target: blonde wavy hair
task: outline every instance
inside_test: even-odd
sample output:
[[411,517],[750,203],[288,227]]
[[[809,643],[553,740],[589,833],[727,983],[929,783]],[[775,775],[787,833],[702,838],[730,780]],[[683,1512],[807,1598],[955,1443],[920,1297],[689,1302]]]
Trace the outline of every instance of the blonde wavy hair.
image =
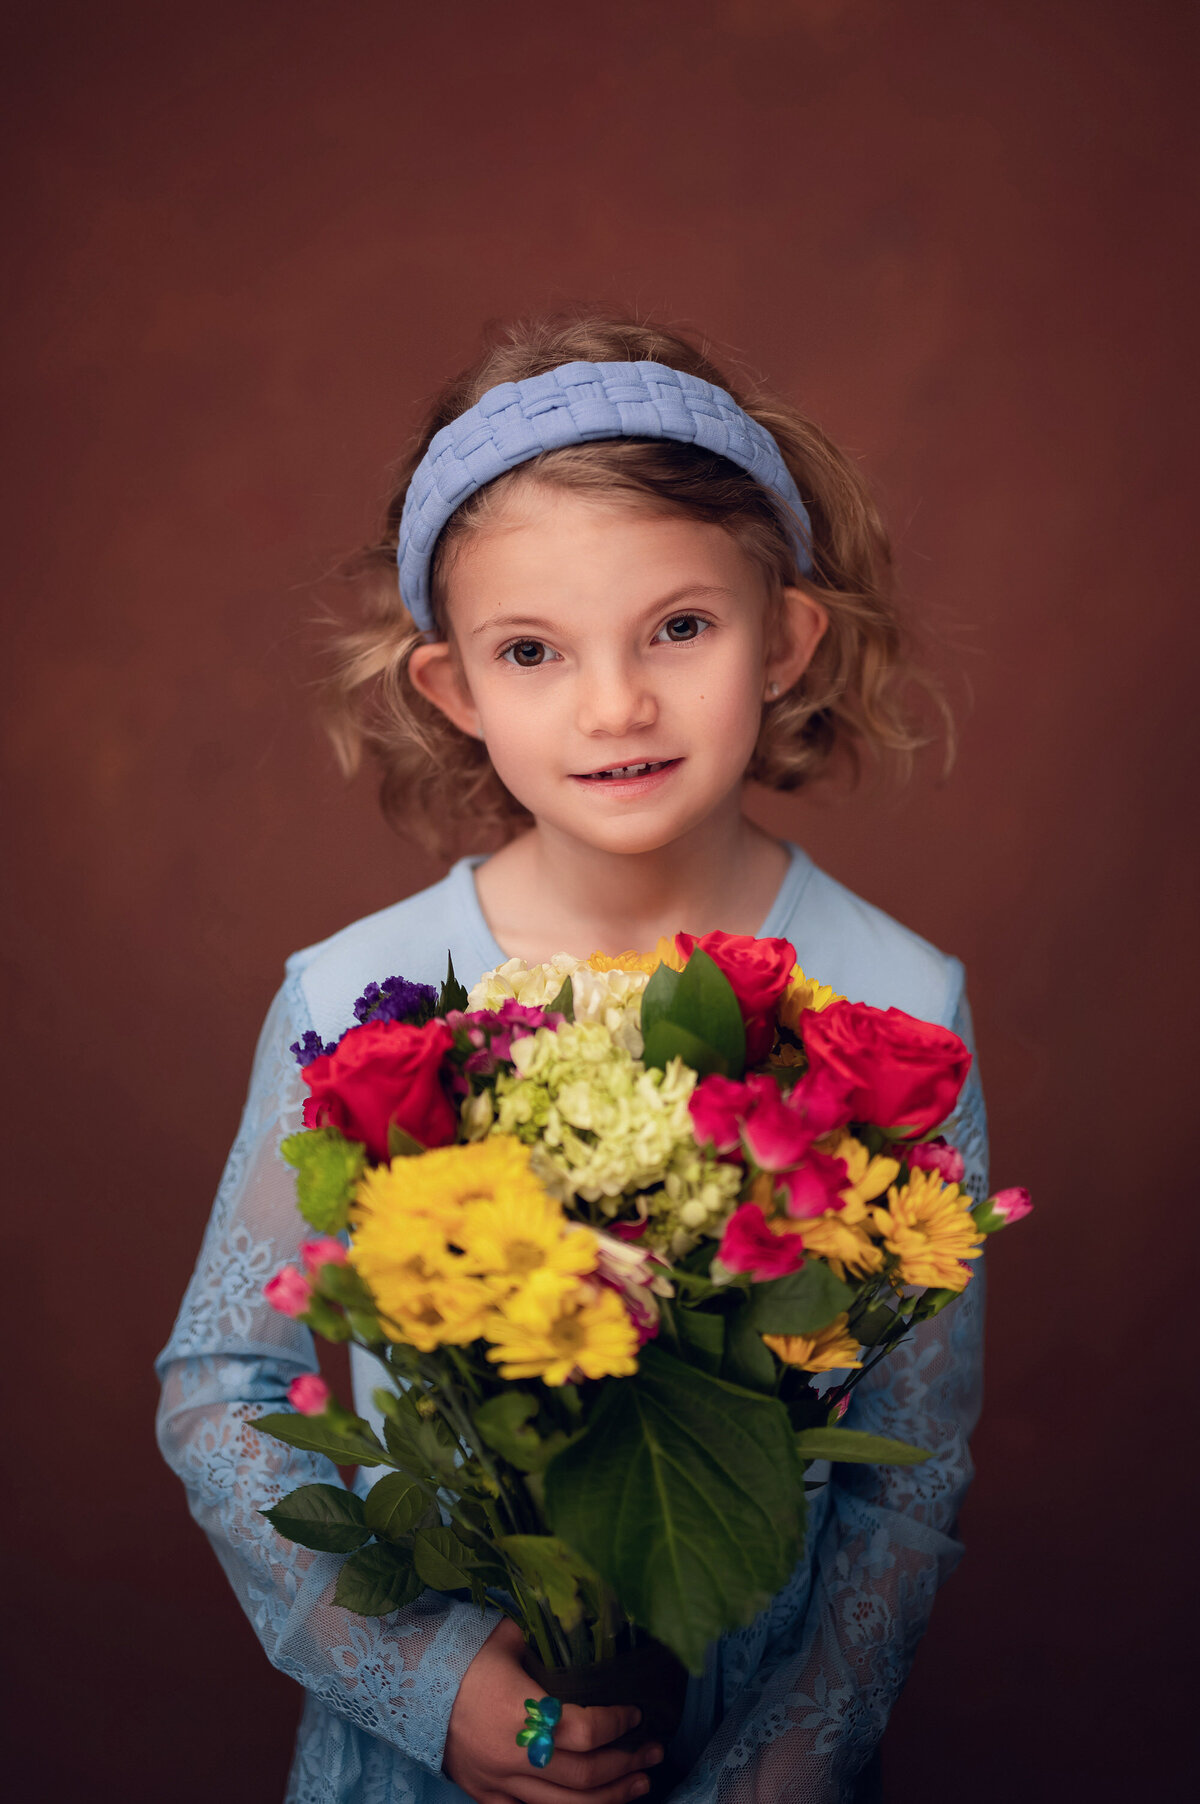
[[335,635],[331,673],[324,684],[325,720],[342,770],[352,776],[368,752],[380,767],[380,800],[387,819],[444,857],[455,857],[466,842],[503,843],[532,819],[496,776],[483,743],[461,732],[412,685],[408,660],[423,638],[399,595],[396,565],[398,529],[408,485],[434,434],[497,384],[535,376],[569,361],[657,361],[720,386],[773,434],[810,516],[813,572],[801,578],[790,535],[768,491],[729,461],[692,444],[633,438],[597,441],[542,453],[471,494],[440,533],[430,571],[431,604],[438,634],[451,638],[446,608],[446,580],[465,537],[487,525],[513,483],[531,482],[623,499],[654,514],[684,516],[721,525],[767,574],[776,631],[783,618],[782,587],[799,586],[825,606],[830,623],[804,676],[790,692],[764,704],[761,732],[745,776],[771,790],[798,790],[840,763],[854,781],[866,753],[907,777],[916,751],[943,732],[949,758],[953,727],[938,686],[918,665],[894,595],[892,548],[860,472],[815,424],[761,386],[737,383],[685,337],[661,325],[576,312],[520,320],[493,330],[482,354],[438,393],[414,442],[397,464],[380,536],[341,564],[339,573],[362,591],[366,624]]

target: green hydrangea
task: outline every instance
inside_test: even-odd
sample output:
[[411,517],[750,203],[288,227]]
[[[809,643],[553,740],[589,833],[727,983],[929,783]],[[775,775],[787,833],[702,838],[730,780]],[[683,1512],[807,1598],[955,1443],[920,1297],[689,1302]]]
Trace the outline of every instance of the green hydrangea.
[[664,1248],[685,1234],[692,1245],[702,1232],[719,1232],[741,1178],[737,1169],[720,1165],[696,1147],[688,1104],[697,1075],[677,1059],[664,1070],[646,1070],[601,1023],[567,1023],[556,1030],[542,1029],[513,1043],[514,1071],[499,1074],[491,1108],[474,1113],[467,1131],[513,1134],[534,1149],[532,1162],[545,1184],[558,1196],[598,1206],[601,1218],[631,1213],[621,1205],[643,1192],[638,1213],[649,1213],[651,1243]]

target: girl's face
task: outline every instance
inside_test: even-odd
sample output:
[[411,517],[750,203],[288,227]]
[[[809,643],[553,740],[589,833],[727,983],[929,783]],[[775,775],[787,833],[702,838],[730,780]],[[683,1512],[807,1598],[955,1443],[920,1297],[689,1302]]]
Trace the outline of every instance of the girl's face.
[[530,482],[511,490],[495,523],[463,540],[446,579],[452,645],[423,646],[411,656],[412,681],[463,730],[484,740],[498,776],[541,825],[611,853],[644,854],[672,844],[737,797],[759,733],[763,704],[772,681],[784,692],[807,665],[826,623],[823,610],[799,590],[785,590],[784,630],[769,634],[767,578],[724,529],[682,517],[666,517]]

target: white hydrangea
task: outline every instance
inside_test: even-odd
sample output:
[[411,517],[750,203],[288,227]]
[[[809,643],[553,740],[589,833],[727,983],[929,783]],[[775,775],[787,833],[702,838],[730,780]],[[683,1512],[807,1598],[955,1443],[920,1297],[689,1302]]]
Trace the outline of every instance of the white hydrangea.
[[640,1022],[641,996],[649,980],[646,973],[621,970],[594,971],[585,961],[561,953],[545,963],[530,966],[516,957],[486,973],[469,993],[467,1009],[499,1009],[505,1000],[513,999],[526,1006],[547,1007],[555,1000],[568,976],[572,981],[575,1022],[603,1025],[616,1043],[636,1059],[642,1055],[643,1045]]

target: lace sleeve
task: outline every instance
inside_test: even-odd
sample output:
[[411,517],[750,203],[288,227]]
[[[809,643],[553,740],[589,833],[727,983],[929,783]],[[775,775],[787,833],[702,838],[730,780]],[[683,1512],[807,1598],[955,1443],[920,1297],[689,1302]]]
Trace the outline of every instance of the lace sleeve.
[[[920,1328],[854,1390],[845,1425],[916,1443],[935,1452],[933,1458],[916,1467],[834,1466],[830,1483],[815,1494],[810,1527],[811,1555],[760,1621],[721,1649],[725,1715],[687,1782],[673,1793],[673,1804],[829,1804],[852,1799],[908,1673],[939,1587],[964,1551],[953,1531],[974,1470],[967,1443],[981,1404],[985,1260],[980,1259],[964,1296]],[[977,1198],[987,1194],[987,1134],[982,1092],[974,1062],[948,1137],[963,1150],[967,1168],[965,1187]],[[954,1029],[973,1047],[969,1010],[964,997],[955,1016]]]
[[287,1046],[302,1032],[300,1008],[286,985],[275,998],[261,1034],[244,1115],[221,1182],[198,1261],[171,1337],[156,1365],[162,1388],[157,1427],[161,1451],[185,1485],[192,1514],[205,1531],[269,1658],[337,1716],[435,1773],[440,1767],[449,1714],[464,1671],[500,1617],[426,1591],[413,1605],[384,1619],[363,1619],[331,1603],[341,1556],[311,1552],[279,1537],[259,1512],[301,1482],[341,1482],[331,1461],[292,1449],[253,1430],[256,1416],[284,1406],[291,1379],[317,1367],[311,1333],[265,1304],[260,1287],[297,1249],[306,1229],[295,1206],[292,1174],[276,1153],[280,1139],[299,1126],[302,1085]]

